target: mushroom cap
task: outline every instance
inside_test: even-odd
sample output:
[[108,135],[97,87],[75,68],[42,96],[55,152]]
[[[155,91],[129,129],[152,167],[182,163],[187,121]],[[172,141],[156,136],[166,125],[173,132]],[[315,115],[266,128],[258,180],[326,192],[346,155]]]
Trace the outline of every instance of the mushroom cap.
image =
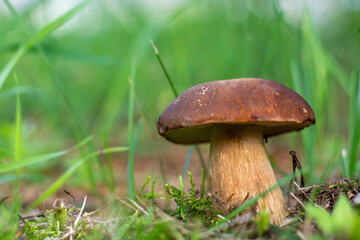
[[269,137],[286,132],[294,131],[298,131],[310,125],[315,124],[315,118],[313,110],[309,105],[299,94],[283,85],[274,81],[254,78],[243,78],[239,79],[224,80],[209,82],[197,85],[187,90],[177,97],[165,110],[159,118],[157,122],[158,133],[168,140],[176,143],[189,144],[209,142],[212,129],[215,125],[222,124],[230,124],[243,125],[254,124],[263,127],[263,131],[264,137]]

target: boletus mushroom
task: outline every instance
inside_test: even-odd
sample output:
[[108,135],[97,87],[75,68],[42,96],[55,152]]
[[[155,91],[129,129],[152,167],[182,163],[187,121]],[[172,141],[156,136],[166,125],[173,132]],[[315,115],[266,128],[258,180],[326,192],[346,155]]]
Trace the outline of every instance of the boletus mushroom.
[[[287,132],[300,130],[315,123],[315,117],[313,111],[309,105],[300,95],[283,85],[274,81],[254,78],[244,78],[209,82],[197,85],[187,90],[177,97],[166,109],[158,119],[157,126],[159,134],[174,143],[187,144],[210,142],[209,188],[223,204],[221,208],[226,213],[239,206],[248,199],[261,193],[277,183],[275,176],[267,156],[264,140],[269,137]],[[257,201],[255,208],[257,212],[265,208],[270,212],[270,219],[273,224],[281,224],[287,215],[286,205],[281,191],[278,187]]]

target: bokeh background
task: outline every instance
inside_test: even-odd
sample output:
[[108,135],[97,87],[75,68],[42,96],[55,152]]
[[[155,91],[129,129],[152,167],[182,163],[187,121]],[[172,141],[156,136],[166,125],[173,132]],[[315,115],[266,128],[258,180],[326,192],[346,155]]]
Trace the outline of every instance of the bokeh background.
[[[182,92],[193,85],[208,81],[246,77],[266,78],[277,81],[295,90],[307,100],[314,110],[317,121],[316,125],[302,131],[271,138],[266,146],[279,179],[292,171],[290,150],[295,150],[306,171],[306,183],[326,182],[337,177],[356,173],[360,132],[359,54],[360,50],[360,2],[355,0],[331,1],[263,0],[221,1],[201,0],[165,1],[155,0],[137,1],[133,0],[75,1],[51,0],[5,0],[0,2],[0,136],[0,165],[70,148],[92,135],[93,139],[77,150],[65,155],[12,170],[0,172],[0,196],[12,196],[18,178],[21,206],[29,206],[45,192],[50,193],[43,199],[64,196],[63,188],[80,198],[90,194],[93,202],[103,202],[115,196],[127,196],[130,170],[137,190],[151,174],[160,187],[167,182],[178,186],[178,176],[183,173],[186,161],[190,162],[188,170],[192,172],[197,184],[201,184],[201,163],[196,150],[190,146],[177,146],[157,136],[156,119],[174,98],[173,93],[151,45],[150,40],[155,43],[165,66],[178,92]],[[64,180],[54,187],[55,183],[82,159],[96,150],[115,146],[130,146],[131,151],[96,156],[80,165]],[[207,165],[209,145],[198,146]],[[35,38],[35,44],[19,54],[22,45],[33,43]],[[14,59],[16,60],[11,72],[6,72]]]

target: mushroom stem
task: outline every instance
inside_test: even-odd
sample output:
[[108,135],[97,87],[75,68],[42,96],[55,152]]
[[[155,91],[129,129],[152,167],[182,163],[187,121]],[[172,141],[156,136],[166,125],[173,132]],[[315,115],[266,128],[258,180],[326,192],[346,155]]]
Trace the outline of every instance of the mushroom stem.
[[[221,210],[225,211],[226,214],[238,207],[248,199],[261,193],[277,183],[273,170],[267,156],[264,143],[262,127],[254,125],[218,125],[213,128],[211,135],[210,160],[209,181],[210,189],[222,203]],[[278,225],[282,223],[286,216],[285,202],[283,196],[279,187],[270,192],[264,197],[258,200],[254,210],[259,211],[265,208],[270,212],[270,219],[272,223]]]

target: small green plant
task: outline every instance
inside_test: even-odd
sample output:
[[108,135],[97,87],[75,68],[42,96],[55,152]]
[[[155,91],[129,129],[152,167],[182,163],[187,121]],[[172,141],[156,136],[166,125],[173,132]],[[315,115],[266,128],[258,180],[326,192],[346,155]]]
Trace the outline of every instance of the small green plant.
[[[136,196],[140,203],[136,203],[128,197],[130,204],[125,203],[123,199],[119,201],[130,208],[127,208],[135,211],[132,215],[127,211],[121,211],[121,216],[113,238],[116,239],[184,239],[184,236],[189,239],[197,239],[197,235],[199,234],[199,224],[196,222],[190,226],[169,215],[164,211],[157,207],[156,198],[160,197],[163,193],[155,193],[155,188],[156,180],[151,181],[152,177],[150,175],[137,193]],[[150,191],[144,191],[146,187],[151,183]],[[146,206],[139,206],[144,205]]]
[[74,236],[73,240],[74,239],[83,239],[85,235],[83,230],[87,227],[85,221],[76,221],[77,215],[77,208],[76,210],[72,207],[66,207],[62,203],[59,208],[46,211],[46,213],[42,216],[36,217],[36,221],[30,221],[27,219],[24,220],[25,224],[23,228],[23,233],[26,237],[26,239],[38,239],[55,238],[69,236]]
[[183,220],[187,221],[189,217],[193,217],[198,218],[206,225],[210,225],[216,222],[220,213],[220,212],[213,207],[213,200],[207,195],[205,195],[205,186],[204,188],[205,177],[204,170],[203,173],[203,184],[201,190],[195,190],[195,185],[191,173],[188,171],[191,187],[189,191],[185,191],[182,178],[180,175],[180,189],[173,186],[166,185],[166,190],[169,195],[166,199],[174,199],[177,207],[174,211],[174,216],[175,216]]
[[253,220],[255,223],[257,227],[258,236],[260,237],[269,229],[270,225],[270,215],[269,210],[268,212],[265,208],[260,212],[259,212]]
[[318,206],[310,204],[306,204],[306,215],[309,220],[314,220],[318,227],[322,232],[323,235],[327,238],[332,236],[338,239],[357,239],[360,235],[360,216],[357,212],[351,205],[345,195],[340,195],[331,215],[325,210]]
[[148,201],[152,206],[156,205],[155,199],[160,197],[162,194],[162,192],[156,193],[155,192],[155,188],[156,180],[153,180],[151,186],[151,188],[149,192],[143,193],[143,191],[150,182],[152,177],[150,176],[149,176],[146,181],[140,189],[140,190],[137,194],[140,198],[140,199]]

